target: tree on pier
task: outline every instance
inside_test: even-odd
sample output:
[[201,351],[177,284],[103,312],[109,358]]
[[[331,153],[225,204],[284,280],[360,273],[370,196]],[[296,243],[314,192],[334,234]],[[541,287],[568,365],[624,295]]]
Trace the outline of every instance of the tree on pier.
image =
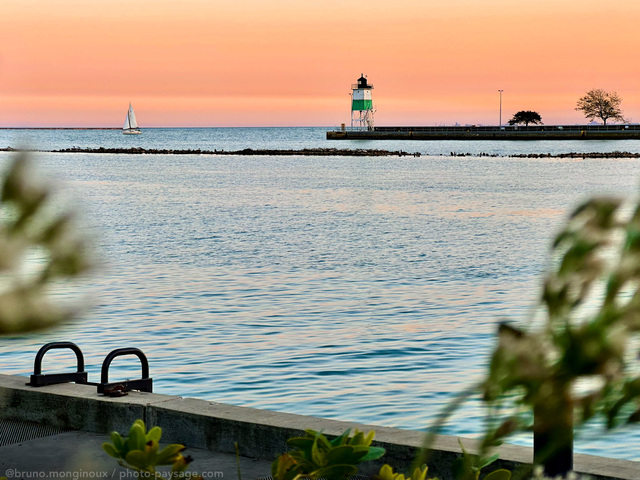
[[586,118],[592,121],[597,118],[601,119],[606,127],[608,119],[618,120],[623,122],[627,121],[623,116],[620,106],[621,99],[616,92],[608,92],[601,89],[593,89],[578,100],[575,110],[583,112]]
[[535,124],[543,124],[541,117],[537,112],[533,111],[518,111],[508,122],[509,125],[525,124],[527,127],[530,123]]

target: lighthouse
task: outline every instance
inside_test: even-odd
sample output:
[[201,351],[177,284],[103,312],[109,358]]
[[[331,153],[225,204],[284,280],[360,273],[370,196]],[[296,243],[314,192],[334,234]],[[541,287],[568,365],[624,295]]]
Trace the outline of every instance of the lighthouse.
[[351,95],[352,99],[351,114],[351,127],[361,130],[373,130],[374,122],[373,114],[374,110],[372,100],[372,93],[373,85],[369,85],[366,78],[363,73],[356,83],[352,85],[352,91]]

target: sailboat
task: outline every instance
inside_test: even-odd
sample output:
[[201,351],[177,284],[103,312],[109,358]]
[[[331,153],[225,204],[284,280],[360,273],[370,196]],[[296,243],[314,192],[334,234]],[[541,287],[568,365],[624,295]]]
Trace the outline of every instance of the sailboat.
[[129,107],[123,128],[123,133],[128,135],[133,134],[141,134],[141,130],[139,129],[134,111],[130,101]]

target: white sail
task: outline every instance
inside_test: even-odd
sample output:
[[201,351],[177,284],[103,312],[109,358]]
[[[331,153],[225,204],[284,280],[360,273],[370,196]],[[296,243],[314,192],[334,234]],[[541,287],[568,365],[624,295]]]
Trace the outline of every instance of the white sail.
[[130,102],[129,108],[125,120],[123,128],[124,133],[140,133],[137,122],[135,114],[132,106]]
[[128,114],[129,121],[130,127],[131,128],[137,129],[139,127],[138,126],[135,114],[132,106],[130,102],[130,104]]

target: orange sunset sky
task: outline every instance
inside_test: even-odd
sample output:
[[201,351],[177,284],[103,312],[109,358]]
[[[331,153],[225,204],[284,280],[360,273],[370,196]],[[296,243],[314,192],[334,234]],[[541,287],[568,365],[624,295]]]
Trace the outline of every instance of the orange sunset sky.
[[0,126],[36,126],[121,127],[130,100],[133,104],[141,126],[334,126],[349,121],[349,88],[363,72],[374,86],[377,125],[497,124],[499,119],[499,89],[503,89],[503,123],[518,110],[536,110],[546,124],[586,122],[574,109],[578,98],[592,88],[618,91],[628,120],[640,123],[640,1],[636,0],[322,0],[0,0]]

